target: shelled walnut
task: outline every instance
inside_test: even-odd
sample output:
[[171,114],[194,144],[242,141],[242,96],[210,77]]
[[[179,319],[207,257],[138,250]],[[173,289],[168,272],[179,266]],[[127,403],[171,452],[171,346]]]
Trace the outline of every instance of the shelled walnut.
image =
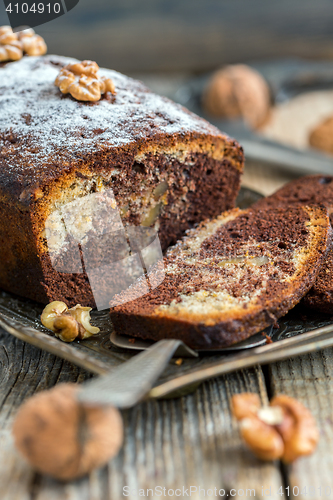
[[261,407],[259,395],[250,393],[234,395],[231,402],[232,406],[232,412],[235,418],[240,421],[240,429],[243,440],[258,458],[265,460],[271,460],[280,459],[286,463],[292,462],[301,456],[312,454],[317,444],[319,436],[315,420],[308,409],[295,399],[285,395],[278,395],[272,399],[269,406]]
[[71,342],[76,339],[82,340],[100,332],[99,328],[95,327],[90,324],[90,314],[91,308],[77,305],[69,310],[67,306],[64,302],[57,301],[53,301],[44,308],[41,317],[41,321],[44,326],[54,332],[56,336],[65,342]]
[[27,29],[17,33],[19,41],[22,43],[23,52],[30,56],[34,56],[43,55],[47,52],[47,47],[45,42],[43,38],[35,33],[33,29]]
[[93,61],[86,60],[79,63],[75,63],[69,64],[62,68],[54,83],[64,95],[68,93],[77,100],[84,101],[97,101],[101,99],[101,95],[109,92],[115,95],[115,88],[113,82],[110,78],[102,77],[98,75],[99,66]]
[[7,26],[2,26],[0,29],[0,62],[12,60],[12,61],[21,59],[23,55],[22,45],[18,39],[17,34],[13,33],[11,27]]
[[43,38],[36,34],[33,29],[29,29],[14,33],[10,26],[2,26],[0,29],[0,62],[15,61],[21,59],[25,53],[26,55],[33,56],[44,55],[47,51],[47,47]]

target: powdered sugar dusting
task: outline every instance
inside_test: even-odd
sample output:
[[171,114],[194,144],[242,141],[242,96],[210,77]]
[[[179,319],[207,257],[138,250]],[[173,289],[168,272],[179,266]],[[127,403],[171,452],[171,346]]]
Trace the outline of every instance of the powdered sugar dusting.
[[2,185],[19,182],[22,187],[21,178],[24,174],[23,184],[28,185],[33,177],[34,182],[38,182],[39,173],[45,178],[45,174],[56,176],[65,168],[70,168],[73,163],[104,151],[151,139],[162,134],[180,134],[195,133],[221,136],[221,133],[207,122],[167,99],[151,93],[143,84],[112,70],[100,69],[99,74],[113,80],[117,92],[115,96],[95,103],[86,103],[76,101],[68,95],[62,95],[54,82],[62,66],[77,60],[56,56],[26,57],[17,62],[11,63],[0,69],[0,181]]

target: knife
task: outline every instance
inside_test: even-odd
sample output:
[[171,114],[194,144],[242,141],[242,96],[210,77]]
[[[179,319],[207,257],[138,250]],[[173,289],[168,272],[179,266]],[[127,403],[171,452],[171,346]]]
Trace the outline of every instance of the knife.
[[185,352],[189,355],[196,356],[195,352],[191,350],[182,342],[178,340],[161,340],[147,350],[139,354],[119,367],[109,374],[87,382],[83,383],[77,397],[80,402],[91,405],[111,405],[122,409],[131,407],[140,401],[147,398],[160,398],[165,397],[185,387],[200,383],[205,380],[238,370],[261,364],[279,361],[291,357],[333,346],[333,323],[303,334],[260,347],[226,358],[221,361],[210,364],[204,368],[194,370],[189,373],[153,387],[159,377],[163,372],[170,359],[176,352],[180,355]]

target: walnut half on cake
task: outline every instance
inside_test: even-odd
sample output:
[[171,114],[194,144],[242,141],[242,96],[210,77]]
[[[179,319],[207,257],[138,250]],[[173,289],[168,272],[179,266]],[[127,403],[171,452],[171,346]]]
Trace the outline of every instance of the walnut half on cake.
[[47,222],[51,220],[56,236],[52,250],[60,254],[71,248],[66,238],[64,221],[60,215],[63,207],[80,199],[85,213],[85,221],[78,229],[81,243],[89,229],[89,206],[82,199],[95,193],[111,192],[124,225],[152,227],[159,231],[162,249],[175,242],[185,230],[195,223],[233,207],[238,192],[243,163],[243,153],[239,144],[202,119],[167,99],[153,94],[141,83],[113,71],[100,69],[101,78],[111,79],[114,85],[114,93],[106,92],[98,102],[82,102],[62,92],[53,84],[62,68],[76,60],[56,56],[24,58],[0,68],[0,288],[45,303],[55,300],[65,301],[69,306],[76,304],[94,306],[94,300],[84,269],[73,265],[71,272],[60,272],[51,261],[49,253],[50,238],[47,238]]

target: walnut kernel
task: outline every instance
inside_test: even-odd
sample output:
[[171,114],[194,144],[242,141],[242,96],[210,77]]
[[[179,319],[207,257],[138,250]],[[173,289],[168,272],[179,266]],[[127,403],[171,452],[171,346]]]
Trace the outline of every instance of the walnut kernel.
[[72,83],[69,88],[69,92],[74,98],[78,100],[89,101],[98,101],[101,97],[101,93],[100,84],[96,77],[94,78],[84,75],[79,78],[79,80]]
[[11,26],[2,26],[0,29],[0,62],[9,61],[13,61],[21,59],[23,55],[22,45],[18,40],[17,34],[13,33]]
[[231,401],[232,412],[234,416],[237,420],[241,420],[247,417],[256,415],[261,405],[260,399],[258,395],[254,393],[242,393],[242,394],[234,396]]
[[9,26],[1,26],[0,29],[0,43],[5,44],[7,44],[17,40],[17,35],[13,32],[11,27]]
[[99,67],[96,62],[88,60],[84,60],[84,61],[76,63],[68,64],[65,68],[69,71],[75,74],[80,76],[84,75],[92,77],[96,77],[99,69]]
[[90,322],[90,315],[91,307],[84,307],[80,305],[76,305],[76,306],[68,310],[69,314],[84,328],[84,332],[81,334],[80,339],[84,339],[89,337],[92,335],[99,333],[100,329],[91,325]]
[[121,415],[117,409],[112,407],[95,407],[83,405],[77,401],[76,396],[79,387],[75,384],[61,384],[48,391],[42,391],[26,401],[19,409],[13,425],[13,431],[16,447],[34,468],[43,473],[61,480],[71,480],[82,476],[94,469],[101,466],[118,453],[123,441],[123,427]]
[[54,319],[62,314],[68,310],[68,309],[67,305],[63,302],[59,301],[54,301],[50,303],[44,308],[44,309],[41,316],[41,321],[44,326],[49,329],[52,330],[54,321]]
[[72,342],[79,336],[80,326],[76,320],[67,312],[54,318],[53,325],[52,329],[56,336],[61,340],[65,342]]
[[103,77],[100,78],[100,89],[102,94],[109,92],[113,94],[115,94],[115,87],[113,81],[109,78],[107,78],[103,76]]
[[284,452],[282,456],[282,460],[287,463],[293,462],[299,456],[311,454],[316,446],[319,439],[319,435],[315,420],[309,410],[302,405],[299,401],[285,395],[278,395],[272,399],[270,404],[272,408],[280,407],[284,415],[282,423],[277,425],[278,432],[280,433],[284,442]]
[[47,47],[45,42],[43,38],[35,33],[33,29],[29,29],[18,32],[18,38],[22,44],[23,50],[27,55],[32,56],[44,55],[47,51]]
[[286,464],[292,462],[301,456],[312,454],[317,444],[319,436],[315,421],[308,409],[295,399],[284,395],[280,395],[273,398],[269,406],[260,407],[260,400],[256,394],[245,393],[232,396],[232,413],[240,422],[240,432],[245,442],[257,457],[264,460],[282,459]]
[[21,49],[13,45],[1,45],[0,43],[0,62],[10,61],[14,61],[18,60],[22,58],[23,54]]
[[66,342],[71,342],[77,338],[81,340],[89,337],[100,332],[99,328],[95,327],[90,324],[90,314],[91,308],[77,305],[69,310],[67,306],[64,302],[57,301],[53,301],[44,308],[41,317],[41,321],[44,326],[54,332],[57,337]]
[[98,74],[99,67],[96,62],[87,60],[81,62],[68,64],[63,68],[61,70],[55,81],[55,85],[59,88],[61,92],[65,94],[70,93],[76,100],[96,102],[101,99],[101,95],[107,92],[115,93],[115,87],[113,82],[111,79],[104,77],[99,77]]
[[21,59],[24,53],[25,54],[32,56],[42,55],[46,53],[47,47],[42,37],[35,34],[34,30],[30,29],[21,31],[16,33],[13,32],[11,26],[2,26],[0,29],[0,62],[7,61],[13,61]]
[[267,424],[255,416],[242,419],[240,429],[242,438],[257,457],[263,460],[274,460],[278,459],[282,456],[284,448],[283,440],[279,434],[274,428],[274,427]]

